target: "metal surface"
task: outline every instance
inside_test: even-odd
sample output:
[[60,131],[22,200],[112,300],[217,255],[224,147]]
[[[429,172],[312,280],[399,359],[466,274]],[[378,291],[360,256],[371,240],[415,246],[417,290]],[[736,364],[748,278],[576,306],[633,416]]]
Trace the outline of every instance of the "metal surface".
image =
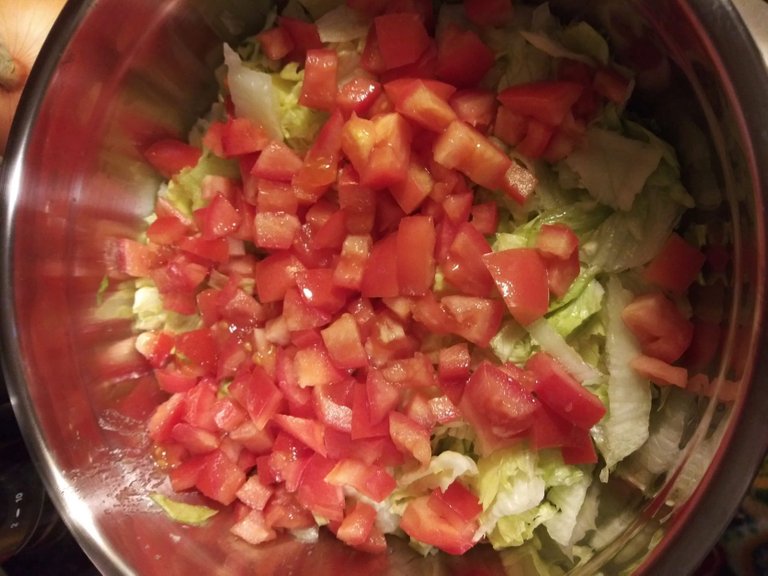
[[[1,299],[3,356],[12,402],[31,450],[59,510],[89,556],[104,574],[223,574],[346,573],[393,574],[456,573],[483,565],[491,574],[504,572],[496,556],[483,549],[464,558],[419,558],[400,545],[387,557],[371,557],[348,550],[325,538],[312,548],[289,540],[255,549],[227,535],[225,515],[203,528],[189,528],[173,523],[152,507],[145,496],[164,481],[147,455],[151,448],[141,425],[158,399],[150,374],[134,350],[130,323],[98,303],[97,294],[110,257],[109,244],[116,237],[136,237],[152,207],[157,180],[141,159],[140,149],[162,135],[184,133],[214,94],[213,67],[220,61],[220,38],[238,33],[231,23],[241,21],[249,2],[70,0],[33,72],[13,130],[3,171]],[[644,2],[591,2],[595,18],[618,12],[643,23],[665,48],[670,68],[645,78],[648,94],[666,87],[669,76],[690,86],[682,113],[691,112],[711,142],[717,182],[728,195],[723,207],[734,231],[735,283],[729,301],[727,361],[740,359],[735,374],[740,386],[712,466],[700,482],[701,490],[683,507],[667,511],[664,491],[638,509],[638,521],[624,539],[636,545],[640,555],[659,528],[666,536],[645,563],[650,574],[679,574],[694,567],[725,525],[749,483],[768,439],[767,359],[754,360],[761,343],[765,290],[765,249],[764,196],[768,190],[768,75],[739,15],[729,2]],[[660,120],[674,129],[681,107],[662,106]],[[601,560],[611,570],[633,561],[614,557],[609,547]],[[666,93],[656,92],[655,102],[665,104]],[[660,529],[659,516],[670,516]]]

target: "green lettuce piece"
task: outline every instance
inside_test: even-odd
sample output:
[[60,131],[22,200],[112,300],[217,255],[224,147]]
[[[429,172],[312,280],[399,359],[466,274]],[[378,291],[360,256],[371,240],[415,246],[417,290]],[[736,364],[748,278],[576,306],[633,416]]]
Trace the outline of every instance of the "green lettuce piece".
[[672,201],[666,188],[648,187],[636,199],[631,211],[627,212],[616,211],[612,214],[592,233],[585,235],[580,254],[587,264],[597,270],[609,273],[617,273],[646,264],[658,253],[675,227],[682,213],[682,206]]
[[559,333],[566,338],[587,320],[601,310],[605,290],[599,281],[592,279],[564,305],[550,313],[547,317],[549,324]]
[[219,511],[202,505],[192,505],[187,503],[176,501],[158,493],[154,493],[149,496],[170,518],[179,523],[191,525],[199,525],[204,523],[209,519],[216,515]]
[[493,337],[490,343],[491,350],[500,361],[505,362],[523,363],[532,355],[533,345],[529,333],[515,321],[507,321],[502,326],[498,333]]
[[552,539],[565,548],[569,548],[575,541],[574,534],[582,507],[585,501],[588,489],[592,482],[592,474],[583,474],[579,480],[568,484],[562,484],[554,486],[547,492],[547,499],[556,509],[556,513],[547,519],[543,523]]
[[626,211],[631,208],[636,196],[641,192],[651,174],[656,170],[663,155],[663,149],[653,143],[628,137],[614,131],[592,126],[587,131],[584,143],[570,154],[564,161],[580,177],[581,183],[595,199],[615,209]]
[[416,495],[440,488],[443,492],[459,477],[473,477],[478,475],[478,469],[474,460],[463,454],[453,451],[445,451],[432,457],[428,466],[411,472],[406,472],[398,477],[398,483],[404,491]]
[[566,26],[559,38],[562,43],[567,48],[574,52],[586,55],[603,65],[608,65],[610,57],[610,51],[607,40],[589,24],[586,22],[582,21]]
[[327,118],[327,114],[304,106],[299,103],[304,74],[303,70],[299,71],[297,63],[289,63],[278,73],[272,74],[272,82],[279,112],[279,121],[282,133],[287,143],[298,152],[302,154],[310,147],[320,129]]
[[606,332],[606,359],[608,375],[607,388],[607,414],[595,428],[594,437],[606,463],[605,469],[601,473],[601,479],[607,480],[608,475],[615,465],[640,448],[648,438],[651,407],[651,389],[649,381],[641,377],[629,366],[630,361],[641,353],[638,343],[621,318],[621,313],[633,297],[632,293],[623,288],[620,280],[614,276],[609,279],[606,294],[606,305],[604,309]]
[[205,177],[211,175],[232,178],[240,178],[240,172],[238,164],[234,161],[220,158],[209,152],[204,152],[197,164],[193,167],[184,169],[169,182],[166,188],[161,189],[160,194],[172,203],[174,207],[187,216],[191,217],[194,211],[205,206],[207,202],[202,196],[202,184]]
[[583,481],[585,473],[579,467],[564,465],[558,451],[544,451],[536,453],[524,447],[512,447],[499,450],[478,460],[478,475],[474,480],[474,485],[483,509],[480,519],[479,535],[486,534],[496,549],[519,545],[531,538],[536,528],[544,522],[555,517],[559,511],[557,505],[549,500],[548,494],[555,486],[572,486]]
[[134,319],[134,328],[140,331],[155,330],[163,328],[167,319],[167,314],[163,306],[158,289],[154,286],[142,286],[137,288],[134,294],[132,310]]

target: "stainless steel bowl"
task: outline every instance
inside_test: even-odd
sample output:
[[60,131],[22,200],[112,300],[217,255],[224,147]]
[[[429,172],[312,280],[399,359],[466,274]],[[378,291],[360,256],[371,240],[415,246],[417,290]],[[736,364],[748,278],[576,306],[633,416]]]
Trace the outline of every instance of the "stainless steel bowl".
[[[119,315],[129,303],[113,285],[106,305],[98,296],[112,238],[137,236],[151,207],[158,182],[139,151],[159,136],[184,133],[214,94],[213,69],[221,59],[220,43],[256,29],[269,2],[229,0],[69,0],[34,70],[17,116],[2,173],[2,349],[6,378],[24,434],[58,509],[96,566],[107,574],[323,574],[340,573],[397,574],[501,574],[530,569],[521,555],[502,557],[482,548],[464,558],[418,557],[396,542],[387,556],[368,556],[343,548],[329,538],[310,546],[287,540],[254,549],[228,535],[222,518],[201,529],[174,524],[151,506],[145,496],[163,481],[147,454],[151,449],[141,424],[158,398],[150,374],[134,349],[130,322]],[[557,10],[590,18],[621,47],[630,32],[658,48],[658,68],[641,77],[641,102],[654,109],[662,131],[679,145],[687,181],[711,200],[704,223],[726,230],[731,258],[728,290],[719,303],[726,344],[710,375],[728,377],[732,398],[694,403],[697,426],[675,466],[655,482],[613,482],[604,488],[632,511],[633,520],[590,561],[574,571],[616,573],[634,566],[648,574],[681,574],[696,567],[727,523],[762,458],[768,438],[768,373],[761,335],[766,297],[766,246],[765,201],[768,190],[768,72],[732,2],[704,0],[552,1]],[[691,494],[680,486],[698,486]]]

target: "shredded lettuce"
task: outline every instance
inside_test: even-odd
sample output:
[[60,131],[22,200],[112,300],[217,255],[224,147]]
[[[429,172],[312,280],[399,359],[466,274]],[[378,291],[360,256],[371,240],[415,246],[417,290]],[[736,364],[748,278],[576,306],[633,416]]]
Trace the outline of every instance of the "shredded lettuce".
[[587,473],[578,467],[565,465],[557,451],[532,452],[524,447],[512,447],[496,451],[478,461],[478,474],[474,485],[483,508],[477,538],[486,535],[493,546],[498,549],[520,545],[531,537],[538,526],[552,520],[565,538],[570,538],[570,533],[566,535],[568,521],[564,517],[559,522],[555,520],[561,514],[572,514],[570,507],[573,496],[566,497],[569,491],[557,492],[559,503],[551,500],[549,496],[555,488],[575,486],[587,482]]
[[232,178],[240,177],[239,168],[236,162],[220,158],[209,152],[204,152],[196,166],[189,168],[185,168],[170,181],[166,188],[161,189],[160,194],[172,203],[174,207],[186,216],[191,217],[194,211],[205,206],[207,202],[202,193],[202,186],[206,177],[215,176],[222,176]]
[[640,193],[650,175],[656,170],[662,157],[662,149],[648,142],[627,137],[616,132],[592,126],[587,131],[584,143],[565,159],[566,164],[579,175],[582,184],[595,199],[618,210],[626,211],[631,208],[636,196]]
[[560,335],[566,338],[592,316],[596,314],[601,310],[605,291],[601,283],[595,279],[591,279],[581,286],[581,290],[576,293],[563,305],[547,315],[547,321]]
[[502,326],[498,333],[493,337],[490,343],[491,350],[500,361],[505,362],[513,362],[519,364],[523,363],[532,355],[533,347],[530,336],[526,330],[516,322],[512,321],[507,321]]
[[602,380],[602,374],[593,366],[587,363],[575,349],[551,326],[546,318],[540,318],[526,327],[535,342],[546,352],[555,358],[565,369],[569,373],[580,382],[584,384],[592,384]]
[[190,525],[199,525],[204,523],[209,519],[216,515],[219,511],[202,505],[194,505],[174,500],[158,493],[154,493],[149,496],[170,518],[179,523]]
[[608,402],[606,415],[596,427],[595,439],[607,465],[601,473],[601,479],[606,480],[610,471],[616,464],[641,447],[648,437],[651,405],[651,389],[649,381],[639,376],[629,365],[630,361],[640,353],[639,344],[621,319],[621,313],[632,298],[632,293],[624,289],[619,279],[613,275],[608,281],[606,297],[606,305],[604,309],[606,332],[606,358],[608,373],[607,392]]
[[283,140],[283,135],[280,122],[277,97],[273,89],[271,74],[245,66],[237,53],[225,43],[224,48],[224,58],[227,69],[227,83],[237,116],[246,118],[263,126],[272,139]]

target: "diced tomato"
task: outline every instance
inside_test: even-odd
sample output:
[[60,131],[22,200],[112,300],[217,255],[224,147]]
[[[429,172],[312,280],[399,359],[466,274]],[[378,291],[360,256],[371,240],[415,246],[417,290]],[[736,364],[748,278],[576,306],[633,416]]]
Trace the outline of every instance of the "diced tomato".
[[254,242],[256,246],[263,248],[278,250],[282,250],[290,248],[293,244],[301,225],[297,215],[277,212],[258,212],[255,217],[254,222]]
[[184,422],[180,422],[174,426],[171,432],[171,436],[173,440],[181,445],[192,454],[206,454],[211,452],[219,447],[220,441],[219,437],[210,431],[201,429]]
[[367,261],[370,255],[371,249],[371,239],[369,235],[361,236],[354,236],[350,235],[343,242],[341,254],[333,271],[333,281],[338,287],[354,290],[361,290],[363,280]]
[[426,429],[405,415],[398,412],[391,412],[389,415],[389,429],[391,438],[399,450],[405,454],[414,458],[423,466],[427,466],[431,458],[432,454],[430,442],[430,432]]
[[326,268],[300,270],[296,275],[296,284],[303,299],[311,306],[329,314],[334,314],[340,311],[349,298],[349,291],[339,287],[333,282],[334,271]]
[[338,54],[335,50],[327,48],[307,50],[302,88],[299,98],[299,103],[310,108],[328,111],[332,111],[336,105],[337,85]]
[[403,396],[403,390],[399,382],[395,382],[387,379],[381,371],[377,369],[369,369],[366,381],[366,390],[369,412],[370,423],[377,424],[383,421],[391,411],[395,410],[399,405]]
[[479,185],[492,190],[498,190],[503,187],[505,175],[513,161],[478,131],[459,120],[451,122],[435,143],[433,152],[435,161],[447,168],[456,169],[464,174],[474,182]]
[[145,149],[144,156],[148,163],[166,179],[171,178],[184,169],[194,167],[198,162],[203,152],[198,148],[176,139],[162,139],[155,142]]
[[536,450],[542,450],[548,448],[557,448],[565,446],[572,446],[577,443],[576,439],[579,429],[556,412],[543,403],[539,402],[530,430],[531,445]]
[[555,131],[555,128],[534,118],[527,119],[525,136],[516,144],[516,150],[525,156],[536,159],[544,156],[550,148]]
[[471,223],[477,231],[484,235],[490,235],[496,233],[498,226],[498,207],[496,202],[485,202],[487,203],[478,204],[471,206]]
[[381,86],[377,81],[362,77],[355,77],[345,83],[339,87],[336,99],[336,104],[341,109],[345,116],[349,116],[353,114],[362,115],[366,113],[372,106],[381,93]]
[[533,423],[537,410],[538,403],[532,394],[523,388],[519,382],[511,377],[508,373],[484,360],[475,370],[467,382],[459,407],[461,411],[476,431],[483,447],[490,445],[498,439],[514,438],[529,429]]
[[322,338],[335,365],[341,369],[353,369],[367,366],[367,355],[363,346],[359,329],[353,316],[348,313],[344,313],[328,326],[321,331]]
[[[182,239],[189,231],[188,225],[177,218],[173,216],[161,216],[151,223],[146,232],[149,241],[156,244],[166,245],[170,245],[175,243]],[[148,255],[148,262],[151,262],[152,257]],[[149,269],[142,266],[142,270]]]
[[401,293],[407,295],[422,295],[429,289],[434,280],[435,262],[434,254],[435,242],[435,229],[431,218],[427,216],[409,216],[401,220],[396,239],[397,282]]
[[440,30],[437,40],[437,54],[436,75],[439,79],[459,87],[472,87],[478,84],[492,68],[495,58],[491,50],[479,37],[474,31],[463,29],[454,24],[449,24]]
[[109,267],[115,271],[135,277],[143,277],[150,276],[158,263],[158,258],[157,254],[150,246],[128,238],[122,238],[111,241],[109,248]]
[[354,459],[344,459],[337,463],[325,479],[328,483],[338,486],[348,486],[377,502],[381,502],[390,495],[396,487],[396,482],[390,473],[381,466],[370,464]]
[[260,302],[275,302],[283,299],[287,290],[296,286],[296,275],[305,268],[295,255],[289,252],[282,252],[278,251],[271,254],[258,262],[255,272],[255,283]]
[[410,120],[432,131],[440,132],[448,126],[457,117],[456,113],[442,96],[433,89],[433,85],[441,83],[424,81],[419,79],[399,79],[384,85],[384,90],[392,101],[397,111]]
[[352,166],[346,164],[340,171],[337,187],[339,206],[346,216],[345,220],[347,232],[354,235],[368,234],[373,230],[376,213],[376,195],[372,189],[361,185],[359,181],[359,176]]
[[364,502],[360,501],[356,501],[344,517],[336,533],[337,538],[343,542],[351,546],[359,546],[367,542],[374,525],[377,514],[376,509]]
[[360,66],[367,72],[374,75],[378,75],[385,71],[385,65],[381,53],[376,33],[376,26],[371,26],[366,37],[366,41],[361,55]]
[[414,212],[431,193],[434,185],[434,181],[432,176],[426,167],[420,162],[414,158],[412,158],[407,170],[406,178],[400,183],[393,185],[389,188],[390,193],[402,210],[407,214]]
[[391,13],[378,16],[374,18],[374,25],[379,49],[385,69],[392,69],[407,65],[416,61],[429,46],[431,39],[419,15],[412,13]]
[[683,315],[675,304],[660,292],[653,292],[636,297],[622,312],[622,319],[629,329],[637,338],[644,354],[671,363],[679,359],[687,349],[693,337],[693,324]]
[[293,44],[293,48],[288,56],[292,60],[299,62],[303,62],[306,56],[307,51],[314,49],[320,49],[324,47],[319,35],[316,24],[285,16],[279,16],[278,21],[279,27],[285,30]]
[[488,296],[493,287],[493,279],[483,260],[484,255],[491,253],[491,248],[484,236],[468,223],[464,223],[459,226],[455,236],[449,248],[445,262],[441,263],[441,268],[445,276],[446,280],[467,294],[477,296]]
[[484,131],[488,129],[494,122],[496,115],[497,102],[495,93],[489,90],[471,89],[466,89],[458,92],[452,96],[449,102],[459,119],[479,130]]
[[297,174],[303,165],[303,161],[292,149],[282,142],[278,141],[271,141],[264,149],[261,153],[250,171],[251,175],[268,180],[283,182],[291,182],[292,178]]
[[273,540],[277,537],[276,531],[269,526],[263,514],[260,510],[252,509],[244,517],[240,519],[230,528],[230,532],[252,545],[256,545]]
[[462,554],[474,546],[474,534],[477,528],[477,521],[468,521],[457,514],[455,510],[439,499],[437,488],[431,495],[418,497],[409,502],[401,518],[400,528],[411,537],[421,542],[432,545],[449,554]]
[[697,277],[706,259],[704,254],[686,241],[678,233],[672,233],[660,251],[647,266],[644,272],[645,279],[663,289],[676,294],[683,294]]
[[186,491],[195,488],[199,477],[203,468],[207,462],[207,455],[198,455],[196,456],[186,457],[179,465],[170,470],[168,474],[171,485],[174,491],[179,492]]
[[511,146],[516,146],[524,139],[527,131],[528,121],[525,117],[517,113],[502,105],[498,107],[495,119],[493,131],[494,135],[507,144]]
[[326,451],[324,439],[325,431],[325,426],[320,422],[313,420],[281,414],[277,414],[272,417],[272,421],[280,428],[322,456],[326,456]]
[[578,253],[576,250],[565,260],[559,258],[545,257],[544,259],[547,271],[547,276],[549,288],[552,294],[558,298],[562,298],[567,293],[574,281],[579,275],[581,267]]
[[[256,212],[266,212],[296,215],[298,211],[298,200],[290,182],[283,182],[258,178],[257,188],[256,210],[252,210],[251,226],[250,235],[246,235],[244,239],[248,240],[252,240],[254,234],[253,225]],[[245,223],[247,223],[246,216],[244,216]]]
[[246,481],[245,475],[235,462],[231,461],[222,451],[216,450],[206,457],[204,465],[200,471],[196,483],[196,487],[202,494],[224,505],[229,505],[235,501],[237,492]]
[[394,297],[400,295],[400,289],[398,281],[397,242],[397,233],[392,233],[375,243],[372,247],[370,255],[366,262],[361,283],[361,294],[366,297]]
[[185,407],[183,394],[178,393],[172,395],[155,409],[148,422],[148,428],[150,436],[155,442],[159,444],[167,442],[171,439],[172,430],[175,425],[182,421],[184,414]]
[[343,521],[344,501],[344,495],[341,487],[330,484],[325,479],[335,466],[335,462],[315,453],[309,460],[302,475],[297,495],[298,500],[315,515],[333,521]]
[[561,447],[561,451],[564,463],[571,465],[588,464],[593,464],[597,463],[598,459],[594,444],[588,430],[575,429],[573,437],[574,441],[569,445]]
[[225,126],[225,122],[216,121],[211,122],[203,138],[202,144],[204,148],[212,152],[215,156],[224,157],[224,153],[222,141],[222,137]]
[[400,182],[405,178],[409,165],[410,153],[411,131],[407,122],[402,116],[396,113],[392,113],[379,116],[374,119],[375,142],[367,162],[359,171],[362,184],[377,189],[391,186]]
[[517,114],[537,120],[549,126],[557,126],[562,123],[568,113],[583,91],[583,85],[574,82],[562,81],[542,81],[524,84],[520,84],[508,87],[498,94],[499,101],[511,111]]
[[640,355],[630,360],[630,367],[644,377],[661,386],[676,386],[681,388],[685,388],[688,381],[688,372],[686,368],[679,366],[674,366],[660,359],[644,355]]
[[135,341],[135,347],[148,361],[153,368],[160,368],[166,364],[170,357],[174,346],[174,338],[170,333],[163,331],[147,331],[138,335]]
[[214,374],[217,362],[217,349],[216,344],[208,329],[198,329],[182,333],[177,335],[175,343],[175,355],[183,364],[199,375]]
[[336,110],[324,124],[313,143],[304,160],[304,165],[293,179],[293,184],[303,192],[299,199],[310,203],[317,200],[325,191],[327,187],[336,180],[339,157],[341,152],[342,136],[342,129],[345,122],[340,111]]
[[240,117],[230,117],[225,125],[221,136],[224,155],[226,157],[232,157],[261,151],[269,144],[270,139],[265,129],[246,118]]
[[578,238],[570,227],[561,223],[555,223],[542,225],[536,237],[535,246],[543,255],[555,257],[565,260],[569,258],[578,247]]
[[366,384],[361,383],[357,383],[354,388],[353,393],[353,408],[351,436],[353,440],[369,438],[375,438],[389,436],[389,425],[388,420],[384,419],[379,421],[373,421],[372,414]]
[[517,322],[526,326],[544,315],[548,309],[549,299],[549,291],[546,267],[541,257],[535,249],[525,248],[517,248],[483,255],[483,260],[491,275],[510,312]]
[[441,302],[449,315],[453,319],[451,331],[461,336],[481,348],[487,348],[491,340],[500,329],[504,310],[503,304],[499,300],[463,295],[450,295],[442,298]]
[[511,0],[464,0],[463,3],[465,12],[468,19],[475,24],[479,26],[502,26],[509,21],[513,13],[513,9]]
[[258,429],[262,430],[278,410],[283,399],[283,395],[263,368],[256,366],[251,373],[242,373],[238,374],[228,388],[229,394],[246,410]]
[[526,368],[534,373],[537,379],[534,391],[536,397],[559,415],[581,429],[587,430],[600,421],[607,411],[597,396],[584,387],[562,368],[554,358],[543,352],[538,352],[527,361]]
[[264,31],[257,35],[257,39],[264,54],[271,60],[278,61],[284,58],[294,50],[295,45],[290,35],[284,27],[277,26]]

